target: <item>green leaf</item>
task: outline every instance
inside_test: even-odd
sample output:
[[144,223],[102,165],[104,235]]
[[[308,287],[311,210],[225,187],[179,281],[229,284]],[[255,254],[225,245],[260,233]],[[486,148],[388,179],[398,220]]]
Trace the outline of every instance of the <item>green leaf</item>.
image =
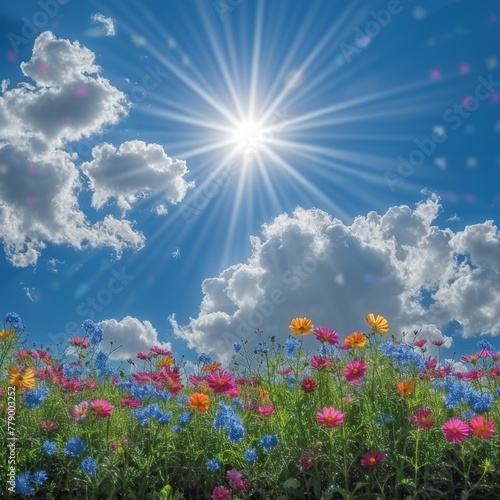
[[295,478],[292,477],[283,482],[283,487],[286,489],[290,488],[291,489],[296,489],[300,487],[300,481],[299,481]]
[[98,490],[99,494],[104,496],[105,499],[112,499],[115,495],[116,489],[114,485],[110,480],[106,479],[104,479],[99,485]]

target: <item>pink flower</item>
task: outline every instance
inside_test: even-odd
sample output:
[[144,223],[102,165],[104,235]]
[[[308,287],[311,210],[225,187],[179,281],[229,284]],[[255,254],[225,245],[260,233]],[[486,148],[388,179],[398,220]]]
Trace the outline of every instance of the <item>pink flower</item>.
[[436,346],[439,347],[443,346],[444,345],[446,341],[442,339],[443,340],[431,340],[431,343]]
[[97,385],[95,380],[91,379],[86,379],[84,382],[84,384],[88,389],[92,391],[95,390]]
[[170,350],[159,348],[161,347],[155,346],[150,348],[150,351],[158,355],[172,356],[172,352]]
[[231,492],[222,486],[219,486],[215,488],[214,489],[212,493],[212,500],[231,500]]
[[476,416],[471,419],[469,423],[470,429],[472,430],[473,434],[483,439],[492,437],[495,433],[495,425],[494,421],[490,419],[486,419],[482,416]]
[[218,393],[225,392],[232,388],[235,384],[234,377],[232,373],[227,372],[223,370],[218,369],[210,373],[210,374],[207,378],[208,385],[214,392]]
[[368,453],[364,454],[360,461],[362,466],[367,467],[373,467],[379,464],[384,460],[385,456],[381,451],[375,450],[375,451]]
[[317,385],[314,379],[313,379],[309,377],[305,377],[301,382],[301,388],[306,392],[313,392]]
[[302,453],[300,458],[299,461],[299,466],[304,470],[309,470],[313,468],[313,459],[315,456],[315,452],[312,450],[307,450]]
[[78,337],[73,337],[68,340],[69,343],[75,347],[86,348],[90,347],[90,342],[85,339],[86,338]]
[[333,428],[338,426],[342,424],[344,420],[344,414],[337,410],[333,407],[323,407],[322,412],[317,412],[317,417],[316,415],[317,420],[320,424],[324,425],[329,428]]
[[0,397],[2,397],[5,395],[5,391],[1,386],[0,388]]
[[416,341],[415,341],[413,345],[416,347],[421,348],[427,343],[427,339],[420,339]]
[[243,480],[241,473],[237,470],[233,468],[232,470],[227,471],[226,476],[228,480],[231,487],[237,490],[242,491],[246,490],[248,485],[247,484],[245,480]]
[[274,406],[270,405],[268,406],[259,406],[258,409],[259,416],[264,418],[269,417],[276,412]]
[[78,422],[84,421],[87,415],[87,411],[89,406],[89,404],[87,401],[83,401],[72,408],[70,412],[70,418],[75,421]]
[[129,397],[123,397],[125,398],[121,398],[121,404],[123,407],[127,407],[136,408],[142,406],[142,402],[139,400],[134,399]]
[[42,430],[49,431],[57,429],[58,425],[53,421],[41,421],[40,423],[40,427]]
[[315,328],[314,333],[316,339],[323,343],[326,342],[329,344],[334,345],[338,343],[339,337],[336,331],[329,328],[323,327],[318,327],[320,328]]
[[76,379],[71,379],[69,380],[65,380],[61,385],[70,392],[74,392],[75,393],[81,391],[83,388],[83,384],[79,381]]
[[235,387],[232,387],[224,393],[229,397],[232,398],[235,398],[239,396],[240,392],[240,390],[238,386],[233,386]]
[[140,352],[139,351],[136,355],[137,358],[143,360],[148,360],[152,355],[152,353],[150,352],[146,353]]
[[419,429],[428,430],[434,425],[435,421],[429,417],[431,411],[429,407],[423,407],[414,413],[411,418],[412,423]]
[[469,372],[464,373],[462,378],[466,379],[464,380],[469,380],[478,379],[484,376],[484,370],[473,370]]
[[367,365],[365,361],[361,359],[355,359],[347,364],[342,373],[346,379],[349,384],[359,386],[360,380],[365,374],[367,369]]
[[114,408],[107,400],[101,399],[96,399],[90,403],[90,407],[95,411],[98,418],[107,418],[111,416]]
[[452,443],[457,443],[461,442],[466,439],[470,432],[469,425],[457,418],[450,418],[441,428],[442,432],[447,440]]
[[334,361],[330,358],[325,356],[315,355],[310,359],[310,363],[312,367],[320,371],[324,369],[326,370],[330,370],[334,368]]
[[277,374],[282,376],[286,376],[292,373],[293,371],[294,370],[290,367],[288,367],[288,368],[280,370],[279,370],[276,372]]
[[500,375],[500,366],[498,365],[497,365],[492,368],[491,369],[489,373],[490,377],[494,378],[498,378]]

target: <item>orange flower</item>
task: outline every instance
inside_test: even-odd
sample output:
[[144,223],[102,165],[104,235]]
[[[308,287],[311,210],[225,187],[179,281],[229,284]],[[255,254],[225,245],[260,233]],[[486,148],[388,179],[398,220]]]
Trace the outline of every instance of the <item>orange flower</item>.
[[413,382],[409,380],[405,380],[396,384],[396,387],[399,394],[403,397],[410,396],[413,392],[414,386]]
[[157,368],[166,367],[172,366],[175,362],[175,360],[173,357],[169,356],[165,356],[164,358],[156,363]]
[[222,367],[222,363],[220,362],[214,362],[210,364],[205,364],[202,368],[202,370],[207,371],[214,371],[219,369]]
[[200,392],[207,395],[211,393],[212,392],[207,382],[206,381],[202,381],[197,387]]
[[361,347],[365,346],[366,342],[366,337],[364,333],[360,332],[354,332],[345,339],[344,342],[345,346],[350,348],[355,347]]
[[199,413],[204,413],[208,410],[209,406],[209,398],[205,394],[199,393],[193,393],[188,400],[188,405],[194,410]]
[[380,315],[377,315],[376,318],[372,312],[365,317],[367,324],[372,327],[373,332],[381,334],[386,334],[390,332],[390,328],[389,328],[387,319]]
[[289,326],[290,331],[295,335],[304,336],[308,334],[313,330],[314,326],[309,318],[303,317],[305,318],[296,318],[292,320]]
[[15,366],[11,366],[8,368],[9,374],[9,385],[22,389],[33,389],[35,386],[35,374],[33,368],[27,368],[24,373],[20,372]]
[[12,329],[8,329],[10,330],[0,330],[0,338],[11,338],[15,335],[15,331]]
[[262,404],[266,403],[270,401],[269,394],[269,393],[266,389],[261,387],[259,390],[260,399]]

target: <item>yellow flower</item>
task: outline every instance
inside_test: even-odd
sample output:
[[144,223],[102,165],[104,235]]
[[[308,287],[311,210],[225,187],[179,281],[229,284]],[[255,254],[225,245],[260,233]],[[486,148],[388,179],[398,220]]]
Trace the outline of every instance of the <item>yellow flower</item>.
[[15,334],[14,330],[12,329],[8,329],[10,330],[0,330],[0,338],[12,338]]
[[270,400],[269,393],[265,388],[261,387],[259,390],[259,394],[260,398],[262,404],[268,403]]
[[344,342],[345,346],[350,348],[355,347],[361,347],[365,346],[366,342],[366,336],[361,332],[354,332],[345,339]]
[[175,359],[173,357],[169,356],[165,356],[164,358],[156,363],[157,368],[166,367],[168,367],[174,364],[175,363]]
[[222,367],[222,363],[220,362],[214,362],[210,364],[205,364],[202,368],[202,370],[207,371],[215,371],[221,368]]
[[314,326],[309,318],[303,317],[305,318],[296,318],[292,320],[289,326],[290,331],[295,335],[304,336],[308,334],[313,330]]
[[35,387],[35,374],[33,368],[27,368],[24,373],[21,372],[13,365],[8,368],[9,374],[9,385],[19,388],[32,389]]
[[375,317],[373,313],[369,313],[365,319],[369,326],[371,326],[373,331],[380,334],[386,334],[390,332],[390,328],[389,328],[387,319],[380,315],[378,315]]

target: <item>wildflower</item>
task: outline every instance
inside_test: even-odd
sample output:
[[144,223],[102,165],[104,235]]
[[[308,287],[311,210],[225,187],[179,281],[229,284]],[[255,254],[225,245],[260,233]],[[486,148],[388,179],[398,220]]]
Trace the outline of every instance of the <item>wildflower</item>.
[[20,389],[33,389],[35,386],[35,376],[33,368],[27,368],[23,373],[16,368],[16,367],[12,365],[8,367],[9,375],[9,383],[10,385]]
[[435,346],[439,347],[443,346],[446,342],[446,340],[442,339],[438,340],[431,340],[431,343]]
[[425,362],[420,355],[416,353],[410,345],[406,344],[395,344],[391,342],[385,342],[380,345],[380,350],[385,356],[395,360],[397,365],[404,373],[408,367],[421,371],[425,369]]
[[188,405],[194,410],[199,413],[204,413],[208,411],[209,405],[209,399],[206,395],[199,393],[193,393],[188,400]]
[[369,326],[371,326],[374,333],[385,334],[390,332],[387,319],[380,315],[378,315],[375,317],[373,313],[369,313],[365,319]]
[[494,399],[492,394],[486,392],[482,394],[478,394],[472,391],[469,397],[469,401],[473,406],[474,411],[479,412],[488,411],[491,407],[493,403]]
[[231,492],[222,486],[219,486],[215,488],[214,489],[212,493],[212,500],[231,500]]
[[17,474],[15,480],[15,492],[19,494],[28,496],[36,492],[31,484],[31,474],[28,470]]
[[73,337],[68,340],[68,343],[75,347],[79,347],[83,349],[90,347],[90,342],[88,342],[85,338],[79,337]]
[[500,367],[499,365],[495,365],[489,372],[489,376],[493,378],[498,378],[500,375]]
[[291,374],[287,376],[286,379],[288,386],[293,389],[295,387],[296,379],[294,374]]
[[268,406],[259,406],[258,409],[259,416],[264,418],[269,417],[276,412],[274,406],[270,405]]
[[74,436],[68,439],[65,446],[64,451],[65,454],[71,456],[78,456],[84,451],[86,447],[86,443],[78,437]]
[[245,480],[243,480],[242,475],[239,471],[235,469],[230,469],[232,470],[227,471],[226,476],[228,480],[231,487],[237,490],[242,491],[246,490],[247,488],[247,484]]
[[251,463],[257,460],[258,456],[257,454],[257,450],[254,448],[250,448],[252,449],[247,449],[244,456],[246,462]]
[[90,457],[87,457],[82,460],[81,465],[83,472],[89,476],[91,476],[95,475],[97,468],[97,464],[96,460]]
[[43,402],[49,394],[49,387],[44,386],[34,390],[28,390],[24,395],[24,402],[27,407],[31,409],[36,409],[40,407]]
[[304,391],[309,393],[314,391],[314,390],[317,386],[317,385],[314,379],[310,377],[305,377],[301,382],[301,387]]
[[10,323],[11,327],[17,332],[18,332],[22,331],[23,327],[22,321],[20,317],[15,313],[11,312],[7,314],[5,318],[4,323]]
[[323,370],[332,371],[333,371],[334,367],[334,362],[331,358],[323,356],[316,355],[312,357],[311,356],[310,362],[311,366],[319,371]]
[[361,359],[355,359],[348,363],[342,372],[342,373],[346,379],[349,384],[358,386],[361,378],[365,375],[367,369],[367,365],[365,361]]
[[315,452],[312,450],[308,450],[303,452],[302,453],[299,460],[299,466],[304,470],[309,470],[313,468],[313,459],[315,456]]
[[186,425],[190,422],[192,418],[192,414],[189,412],[183,412],[183,413],[179,415],[179,423],[182,425]]
[[213,361],[211,356],[205,353],[201,353],[198,358],[198,362],[204,364],[208,364],[213,362],[211,361]]
[[70,418],[75,421],[78,422],[84,421],[87,415],[87,411],[90,404],[86,401],[82,401],[82,402],[76,405],[71,409],[70,414]]
[[477,347],[479,350],[483,350],[492,351],[493,349],[493,348],[492,344],[488,341],[484,339],[477,343]]
[[441,428],[442,432],[447,440],[452,443],[457,443],[461,442],[466,439],[470,432],[469,425],[457,418],[450,418]]
[[48,440],[45,440],[42,446],[43,451],[46,455],[51,456],[55,454],[56,452],[57,446],[56,442]]
[[376,466],[382,462],[386,456],[381,452],[377,450],[376,450],[369,453],[364,454],[360,461],[362,466],[367,467],[372,467]]
[[175,359],[171,356],[165,356],[165,357],[156,363],[157,368],[166,367],[172,366],[175,362]]
[[323,343],[326,342],[331,345],[334,345],[338,343],[339,337],[335,330],[329,328],[323,327],[315,328],[314,333],[316,339]]
[[297,317],[292,320],[289,326],[290,331],[295,335],[304,336],[310,333],[314,327],[310,319],[305,317],[301,318]]
[[276,373],[279,375],[284,376],[291,374],[293,371],[294,370],[290,367],[287,367],[287,368],[279,370],[278,369]]
[[495,425],[494,421],[490,419],[486,419],[482,416],[476,416],[469,421],[469,426],[473,434],[483,439],[492,437],[495,433]]
[[414,412],[411,418],[412,423],[419,429],[428,430],[434,425],[435,421],[429,417],[431,411],[429,407],[424,407]]
[[218,393],[227,391],[235,385],[234,376],[230,373],[224,370],[219,370],[219,369],[210,373],[210,374],[207,378],[207,382],[209,386],[214,392]]
[[291,337],[288,337],[285,342],[284,351],[285,349],[285,354],[288,359],[295,359],[297,351],[300,346],[301,345],[299,340]]
[[260,440],[260,444],[262,448],[266,451],[268,451],[272,449],[278,445],[278,437],[275,435],[271,435],[267,434]]
[[0,329],[0,338],[11,339],[15,334],[14,328],[13,330],[12,328],[8,330],[2,329]]
[[103,338],[103,330],[96,324],[92,320],[88,319],[83,322],[82,327],[85,331],[89,338],[91,345],[99,345]]
[[344,414],[337,410],[333,407],[323,407],[322,412],[317,412],[316,418],[319,423],[329,428],[333,428],[338,426],[342,424],[344,420]]
[[239,396],[240,392],[240,390],[238,386],[234,386],[225,392],[226,395],[231,398],[235,398]]
[[56,423],[52,421],[41,421],[40,423],[40,427],[42,430],[49,431],[57,429],[57,427],[58,427]]
[[125,398],[121,398],[121,404],[123,407],[127,407],[136,408],[142,406],[142,402],[133,398],[127,397],[123,397]]
[[427,343],[427,339],[420,339],[418,340],[417,340],[412,344],[416,347],[421,348]]
[[409,396],[413,393],[414,385],[412,381],[408,380],[403,381],[396,384],[396,388],[399,394],[403,397]]
[[344,345],[349,348],[357,347],[361,347],[365,346],[366,342],[366,337],[364,333],[360,332],[355,332],[350,335],[344,340]]
[[242,342],[238,341],[233,343],[233,350],[236,352],[234,353],[239,353],[243,346]]
[[380,426],[387,423],[391,423],[393,421],[393,417],[391,415],[383,414],[385,413],[380,413],[375,417],[374,421],[377,426]]
[[144,360],[148,360],[153,354],[152,352],[144,353],[142,352],[138,352],[136,355],[137,358],[146,361]]
[[206,469],[211,472],[214,472],[220,469],[220,467],[219,462],[214,458],[210,458],[212,459],[208,459],[205,464]]
[[260,400],[262,404],[266,403],[270,401],[269,392],[264,387],[260,387],[259,390],[259,394]]
[[214,363],[205,364],[202,369],[202,370],[207,371],[214,371],[219,369],[222,367],[222,363],[220,362],[212,362]]
[[95,411],[98,418],[107,418],[111,416],[114,408],[107,400],[101,399],[97,399],[92,401],[89,406]]

